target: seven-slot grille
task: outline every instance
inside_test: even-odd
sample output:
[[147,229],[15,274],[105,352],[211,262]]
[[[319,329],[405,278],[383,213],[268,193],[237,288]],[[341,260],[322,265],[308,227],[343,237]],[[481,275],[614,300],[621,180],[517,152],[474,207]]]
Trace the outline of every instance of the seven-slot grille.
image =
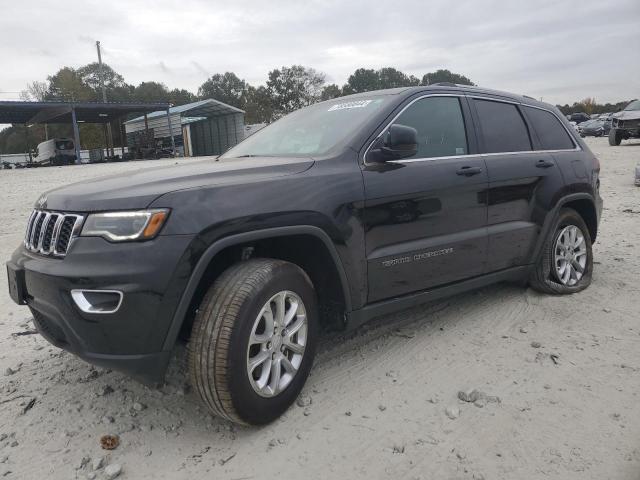
[[24,245],[30,251],[46,255],[65,256],[72,239],[79,235],[79,231],[84,218],[82,215],[40,210],[35,209],[32,213],[29,219],[25,236]]

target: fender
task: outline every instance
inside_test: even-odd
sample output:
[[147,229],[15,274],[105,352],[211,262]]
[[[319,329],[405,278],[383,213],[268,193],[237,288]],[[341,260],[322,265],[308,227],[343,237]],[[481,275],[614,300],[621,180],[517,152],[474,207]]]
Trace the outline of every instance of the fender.
[[321,240],[330,253],[338,272],[345,301],[346,312],[350,312],[352,308],[349,285],[344,267],[333,242],[325,231],[318,227],[310,225],[298,225],[294,226],[278,227],[236,234],[217,240],[205,250],[192,272],[173,317],[163,347],[163,352],[173,349],[192,298],[210,262],[219,252],[228,247],[257,240],[278,237],[304,234],[311,235]]
[[593,204],[596,209],[597,214],[598,213],[596,203],[594,200],[593,196],[583,192],[579,193],[570,194],[559,199],[558,201],[551,211],[547,214],[531,258],[534,265],[538,259],[543,246],[546,240],[548,233],[555,223],[559,215],[560,210],[565,204],[575,200],[588,200]]

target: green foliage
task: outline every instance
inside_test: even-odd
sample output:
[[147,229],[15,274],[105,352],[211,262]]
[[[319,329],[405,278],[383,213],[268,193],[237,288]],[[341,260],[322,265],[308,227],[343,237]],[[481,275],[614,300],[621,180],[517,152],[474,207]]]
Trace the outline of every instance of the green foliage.
[[200,98],[212,98],[232,106],[243,109],[246,99],[248,85],[245,80],[239,78],[232,72],[226,72],[223,74],[217,74],[213,75],[202,84],[197,91]]
[[323,86],[325,82],[325,75],[311,68],[307,68],[300,65],[293,65],[289,67],[284,66],[280,69],[275,69],[268,73],[267,89],[271,97],[274,110],[274,114],[278,117],[298,109],[312,104],[320,100]]
[[435,83],[444,82],[448,82],[463,85],[476,86],[470,79],[465,76],[460,74],[454,73],[446,69],[439,69],[437,71],[425,74],[422,79],[421,85],[431,85]]
[[582,113],[582,112],[591,114],[614,113],[625,108],[630,101],[630,100],[623,101],[612,104],[613,103],[597,104],[593,98],[588,98],[579,102],[575,102],[570,106],[569,104],[561,105],[556,105],[559,110],[565,115],[568,115],[574,113]]
[[324,87],[321,94],[321,100],[323,101],[339,97],[343,95],[342,90],[338,85],[334,84],[329,84]]
[[248,85],[246,94],[245,111],[245,124],[264,123],[272,121],[274,114],[274,109],[272,99],[267,88],[263,86],[256,88]]
[[132,98],[134,101],[147,102],[168,102],[169,94],[168,88],[164,84],[153,81],[147,81],[139,84],[133,91]]
[[416,86],[420,84],[419,79],[412,75],[408,75],[392,67],[386,67],[378,70],[359,68],[348,79],[347,83],[343,88],[343,94],[350,94],[376,90],[383,89],[403,87]]

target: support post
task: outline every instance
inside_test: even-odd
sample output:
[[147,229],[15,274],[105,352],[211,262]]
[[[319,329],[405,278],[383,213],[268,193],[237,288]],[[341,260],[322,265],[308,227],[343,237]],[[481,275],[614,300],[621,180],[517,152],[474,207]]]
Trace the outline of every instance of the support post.
[[172,127],[170,112],[170,108],[167,108],[167,116],[169,132],[170,132],[171,143],[173,155],[175,158],[176,154],[175,141],[173,132]]
[[72,117],[72,121],[74,136],[74,143],[76,155],[76,164],[81,164],[80,147],[80,137],[75,108],[73,106],[71,111]]
[[121,143],[121,158],[124,160],[125,151],[126,135],[123,127],[122,120],[119,116],[118,121],[119,132]]

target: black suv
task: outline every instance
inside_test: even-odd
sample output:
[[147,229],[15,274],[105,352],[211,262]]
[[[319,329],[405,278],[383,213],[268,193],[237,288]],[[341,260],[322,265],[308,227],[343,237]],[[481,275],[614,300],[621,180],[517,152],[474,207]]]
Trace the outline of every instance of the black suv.
[[364,93],[312,105],[288,115],[244,140],[219,158],[90,181],[50,191],[37,201],[22,244],[7,264],[12,299],[31,308],[36,327],[50,342],[92,363],[120,370],[152,384],[162,381],[174,344],[187,340],[191,382],[198,395],[213,413],[242,424],[262,424],[277,418],[296,398],[310,372],[320,328],[353,328],[372,318],[423,302],[502,281],[522,282],[549,294],[570,294],[588,287],[593,273],[592,244],[596,238],[602,203],[599,193],[599,162],[555,107],[521,96],[471,87],[436,85]]

